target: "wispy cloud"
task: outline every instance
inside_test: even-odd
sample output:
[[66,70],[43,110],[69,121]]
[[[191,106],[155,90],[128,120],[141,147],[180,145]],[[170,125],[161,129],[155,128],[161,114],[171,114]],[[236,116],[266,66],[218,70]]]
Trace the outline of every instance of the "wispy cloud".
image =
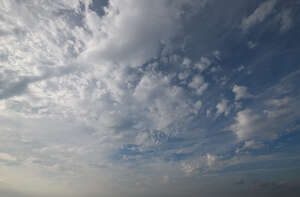
[[256,8],[253,13],[246,17],[242,20],[241,27],[243,31],[246,31],[253,26],[259,23],[263,22],[266,17],[271,14],[272,11],[276,4],[277,0],[268,0],[258,5],[260,6]]

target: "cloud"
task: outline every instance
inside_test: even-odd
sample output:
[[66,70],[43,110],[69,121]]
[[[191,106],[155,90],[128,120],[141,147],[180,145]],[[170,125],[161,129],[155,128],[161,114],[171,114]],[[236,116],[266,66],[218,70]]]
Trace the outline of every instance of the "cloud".
[[12,162],[17,161],[17,158],[7,153],[2,153],[4,152],[0,153],[0,160],[9,161],[7,162]]
[[[195,67],[200,71],[202,72],[203,71],[207,69],[211,64],[212,63],[211,60],[206,57],[201,57],[199,62],[195,63]],[[218,58],[220,54],[217,52],[216,51],[216,55]]]
[[243,147],[243,148],[247,149],[245,148],[255,149],[259,149],[265,146],[262,144],[262,143],[254,141],[255,140],[249,140],[251,141],[246,141]]
[[[87,44],[86,48],[87,48],[81,56],[81,58],[94,62],[105,61],[111,61],[124,66],[140,66],[151,58],[157,56],[161,44],[166,43],[180,30],[180,23],[178,23],[179,18],[177,13],[180,8],[180,2],[167,3],[166,1],[155,1],[151,2],[145,1],[129,1],[123,2],[111,0],[104,16],[100,19],[97,14],[89,10],[86,14],[85,20],[88,28],[90,29],[93,35],[92,39]],[[148,19],[146,24],[144,19]]]
[[200,165],[198,162],[194,163],[196,162],[191,163],[183,162],[182,165],[182,169],[187,176],[193,175],[194,172],[195,174],[195,170],[197,170],[200,166]]
[[208,153],[208,154],[205,155],[193,160],[189,161],[182,162],[181,165],[182,169],[186,175],[187,176],[192,176],[196,175],[200,173],[205,173],[209,171],[210,170],[215,170],[217,166],[217,160],[218,160],[217,156],[213,155]]
[[223,114],[226,116],[228,116],[228,114],[229,114],[231,110],[231,106],[228,105],[228,100],[224,99],[222,99],[216,106],[217,111],[216,112],[216,117],[217,117]]
[[248,139],[253,137],[266,138],[274,138],[276,137],[276,133],[274,131],[275,128],[267,123],[266,124],[266,119],[263,115],[255,113],[252,110],[248,109],[244,109],[246,110],[239,111],[236,116],[235,119],[236,122],[230,126],[230,128],[236,135],[240,140]]
[[236,101],[244,98],[249,98],[253,97],[252,95],[248,93],[247,88],[248,87],[242,86],[234,85],[232,89],[232,90],[235,94],[235,99]]
[[162,78],[155,75],[144,75],[135,89],[133,94],[134,98],[138,101],[139,105],[144,106],[144,108],[148,109],[147,117],[150,118],[154,125],[153,129],[162,129],[166,127],[175,121],[186,116],[192,112],[192,107],[193,107],[190,103],[190,99],[184,95],[185,90],[183,88],[176,86],[172,86],[167,78]]
[[195,76],[194,76],[192,80],[188,85],[188,87],[192,88],[195,92],[198,96],[202,95],[204,91],[208,88],[208,83],[205,82],[203,77],[199,75]]
[[181,80],[183,80],[189,77],[190,73],[190,70],[184,70],[184,71],[178,74],[178,78]]
[[[100,190],[92,182],[114,183],[107,177],[125,176],[127,166],[114,161],[122,146],[130,143],[140,145],[142,151],[149,151],[153,147],[165,144],[170,125],[185,121],[185,118],[201,107],[201,102],[192,102],[183,88],[172,83],[171,79],[157,70],[161,49],[181,30],[181,6],[189,1],[117,1],[111,0],[102,17],[89,8],[92,1],[29,2],[5,1],[5,6],[1,6],[0,51],[1,55],[0,70],[1,138],[14,130],[0,146],[8,148],[14,147],[20,157],[19,172],[24,168],[31,168],[29,181],[34,175],[42,180],[39,186],[48,181],[58,183],[72,183],[83,189],[81,197]],[[115,174],[107,176],[101,173],[103,166],[114,169]],[[2,152],[0,158],[13,161],[14,157]],[[21,189],[25,180],[21,179],[16,183],[10,182]],[[6,178],[13,177],[14,167],[5,174]],[[68,193],[66,185],[61,185],[60,194]],[[92,180],[90,186],[83,186],[82,180]],[[149,59],[157,64],[148,64]],[[49,191],[42,186],[39,190]]]
[[268,0],[258,5],[260,6],[256,8],[252,14],[242,20],[241,26],[242,30],[246,32],[249,29],[253,26],[259,23],[263,22],[266,17],[271,14],[272,11],[276,4],[277,0]]
[[[253,140],[257,141],[266,140],[272,140],[276,139],[281,135],[285,135],[299,117],[299,112],[296,110],[299,105],[299,93],[296,89],[295,83],[299,74],[299,70],[284,77],[276,84],[267,89],[260,95],[256,97],[256,105],[259,105],[252,108],[247,108],[239,111],[234,117],[235,121],[229,128],[235,133],[239,140]],[[244,94],[243,92],[238,98]],[[286,96],[288,94],[291,96]]]
[[187,67],[189,67],[191,63],[191,60],[189,58],[185,57],[183,60],[182,64]]
[[37,82],[42,81],[56,77],[60,77],[64,75],[66,75],[78,69],[78,67],[74,66],[62,66],[53,71],[46,68],[43,69],[43,74],[36,76],[18,76],[17,72],[10,71],[4,69],[0,75],[0,79],[3,83],[0,87],[0,100],[4,100],[15,96],[21,96],[24,94],[30,94],[30,89],[28,89],[31,85]]
[[265,146],[262,142],[253,140],[247,140],[249,141],[245,141],[242,147],[237,149],[236,152],[236,153],[240,153],[246,150],[257,150],[263,148]]
[[252,41],[248,41],[248,43],[247,44],[249,49],[254,49],[257,45],[258,44]]
[[202,103],[199,99],[194,105],[194,107],[198,110],[201,108],[202,104]]
[[291,14],[292,14],[290,10],[285,10],[281,11],[279,15],[280,25],[280,31],[282,32],[287,31],[293,26],[293,22]]
[[297,118],[299,113],[291,106],[298,106],[297,98],[291,98],[286,97],[279,99],[270,99],[266,101],[266,108],[262,113],[256,112],[250,109],[245,109],[238,112],[235,118],[235,123],[230,126],[230,128],[236,135],[240,140],[251,139],[251,138],[258,139],[265,139],[269,140],[277,138],[279,133],[286,132],[289,126],[288,125],[293,122]]
[[238,70],[236,71],[240,72],[244,70],[246,68],[244,67],[246,66],[242,65],[236,69]]
[[217,159],[217,157],[213,155],[209,154],[206,155],[207,163],[208,167],[212,167],[215,163]]

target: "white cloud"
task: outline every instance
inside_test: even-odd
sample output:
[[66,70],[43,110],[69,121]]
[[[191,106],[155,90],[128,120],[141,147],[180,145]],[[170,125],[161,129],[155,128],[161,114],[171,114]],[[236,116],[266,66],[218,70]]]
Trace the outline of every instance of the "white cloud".
[[208,83],[205,82],[203,77],[199,75],[195,76],[194,76],[192,80],[188,85],[188,87],[189,87],[195,90],[195,93],[200,96],[201,95],[202,95],[204,91],[208,88]]
[[217,159],[217,157],[213,155],[209,154],[206,155],[207,163],[208,167],[213,167],[213,166],[215,163]]
[[152,130],[148,131],[141,131],[137,134],[135,139],[135,143],[141,147],[140,150],[141,151],[143,151],[147,149],[148,148],[150,149],[156,147],[154,146],[160,145],[166,142],[166,141],[168,137],[164,132],[156,130]]
[[[13,28],[21,28],[19,35],[24,36],[24,43],[14,39],[1,39],[3,51],[7,51],[12,61],[6,66],[1,67],[4,73],[2,80],[7,81],[0,92],[2,99],[11,98],[6,101],[6,109],[19,112],[27,116],[62,116],[89,120],[97,118],[102,125],[111,126],[124,119],[130,110],[139,111],[143,107],[132,107],[136,104],[130,103],[130,98],[145,105],[150,101],[146,99],[147,95],[150,97],[166,90],[166,94],[162,95],[151,108],[151,113],[141,118],[150,119],[157,119],[159,125],[167,125],[172,122],[179,113],[179,108],[188,108],[187,103],[177,106],[178,113],[170,115],[173,104],[181,102],[180,100],[175,101],[174,95],[181,94],[180,88],[169,86],[167,79],[160,79],[161,76],[156,76],[156,81],[148,81],[148,90],[146,86],[147,76],[141,79],[142,73],[138,70],[130,70],[133,66],[141,65],[157,55],[161,43],[166,41],[174,35],[180,27],[179,18],[180,7],[183,2],[168,3],[160,1],[151,2],[145,1],[132,1],[120,2],[112,0],[106,9],[106,15],[101,18],[94,12],[88,8],[90,3],[86,2],[86,9],[79,11],[79,0],[70,5],[66,2],[49,4],[35,4],[27,2],[21,4],[9,3],[22,13],[18,13],[9,8],[6,15],[16,18],[21,22]],[[57,12],[61,9],[75,10],[83,20],[76,21],[75,26],[71,24],[72,12],[62,12],[66,17],[58,17]],[[166,101],[161,100],[171,96],[174,103],[165,106]],[[168,117],[166,123],[162,123],[161,116]],[[163,85],[164,88],[155,90],[156,85]],[[121,112],[117,112],[116,105],[121,106]],[[44,73],[53,72],[53,76],[49,77]],[[15,23],[5,23],[8,28]],[[146,95],[138,95],[142,90]],[[185,100],[182,94],[179,99]],[[17,34],[11,34],[17,38]],[[38,8],[43,5],[43,9]],[[143,21],[147,18],[147,22]]]
[[182,169],[187,176],[189,176],[194,175],[195,171],[196,170],[200,167],[200,163],[198,162],[183,162],[181,165]]
[[218,165],[217,163],[218,159],[217,156],[213,155],[208,153],[208,154],[205,155],[193,160],[187,161],[181,163],[182,170],[183,170],[186,176],[193,176],[200,173],[205,173],[209,171],[210,170],[214,170],[216,169]]
[[236,123],[232,125],[231,124],[231,129],[235,132],[238,137],[238,138],[242,139],[250,137],[254,132],[258,132],[256,131],[261,127],[257,128],[258,124],[257,123],[261,120],[261,116],[258,115],[253,113],[251,110],[244,110],[239,112],[238,113],[235,119],[236,119]]
[[[207,69],[211,64],[211,60],[210,60],[206,57],[201,57],[199,62],[195,63],[195,67],[200,71],[202,72],[203,71]],[[220,55],[218,54],[220,53],[216,53],[216,56]]]
[[271,14],[272,11],[276,4],[277,0],[268,0],[260,4],[258,8],[256,8],[252,14],[242,20],[241,27],[243,31],[246,31],[253,26],[259,23],[263,22],[266,17]]
[[198,110],[201,108],[202,104],[202,103],[199,99],[194,105],[194,107]]
[[[279,94],[273,98],[269,98],[270,93],[267,89],[266,93],[268,98],[263,99],[263,107],[258,111],[254,111],[254,109],[246,109],[239,111],[236,115],[235,119],[235,123],[230,126],[230,128],[237,136],[240,140],[259,139],[263,139],[270,140],[278,137],[279,134],[287,132],[293,121],[295,121],[299,115],[299,113],[296,106],[299,106],[298,96],[288,97],[278,96],[282,94],[282,89],[279,89]],[[282,80],[280,87],[283,85],[286,87],[289,86]],[[278,87],[276,86],[269,89],[272,93]],[[285,79],[291,80],[289,83],[292,83],[292,79],[287,78]],[[293,75],[292,78],[298,75]]]
[[183,63],[182,64],[187,67],[189,67],[191,63],[191,60],[189,58],[185,57],[183,60]]
[[192,110],[194,114],[198,114],[200,109],[201,109],[202,105],[202,104],[201,100],[197,100],[194,104],[193,106],[193,110]]
[[184,70],[184,71],[178,74],[178,78],[181,80],[183,80],[189,77],[190,75],[190,71],[188,70]]
[[[177,2],[167,4],[165,1],[121,1],[111,0],[105,16],[100,19],[94,12],[90,11],[86,13],[86,18],[85,18],[87,26],[93,33],[93,37],[86,46],[87,50],[82,54],[82,58],[96,63],[103,60],[115,62],[123,66],[131,65],[132,66],[140,66],[151,58],[157,56],[160,45],[167,42],[171,38],[179,31],[180,27],[178,11],[181,3]],[[144,22],[146,18],[148,22]]]
[[245,98],[249,98],[253,97],[252,95],[248,93],[247,88],[248,87],[242,86],[234,85],[232,90],[235,94],[235,100],[239,100]]
[[169,79],[156,76],[152,75],[145,75],[140,81],[134,91],[133,96],[138,102],[138,104],[149,112],[146,115],[154,125],[153,129],[161,129],[166,127],[170,124],[177,120],[186,116],[193,111],[193,106],[189,104],[191,103],[189,100],[184,94],[184,90],[178,86],[174,86],[170,85]]
[[236,153],[243,153],[245,151],[252,150],[250,149],[255,150],[257,150],[263,148],[265,146],[262,142],[254,140],[247,140],[249,141],[245,141],[242,147],[237,149],[236,148]]
[[246,149],[246,148],[253,149],[259,149],[265,146],[264,145],[264,144],[261,143],[253,140],[248,140],[250,141],[246,141],[244,144],[243,148]]
[[266,101],[266,105],[269,106],[269,109],[264,110],[264,112],[267,116],[268,118],[273,119],[281,119],[284,117],[286,118],[294,114],[292,107],[293,99],[288,97],[284,97],[284,98],[275,99],[271,99]]
[[271,125],[273,124],[267,120],[263,115],[255,113],[252,110],[248,109],[244,109],[246,110],[239,111],[236,116],[235,119],[236,122],[230,126],[230,128],[237,136],[240,140],[248,139],[253,138],[271,139],[276,138],[277,134],[275,131],[275,125]]
[[224,114],[225,116],[229,116],[227,115],[229,114],[231,110],[231,106],[228,105],[228,100],[224,99],[222,99],[216,106],[217,111],[216,112],[216,117],[221,116],[219,115]]

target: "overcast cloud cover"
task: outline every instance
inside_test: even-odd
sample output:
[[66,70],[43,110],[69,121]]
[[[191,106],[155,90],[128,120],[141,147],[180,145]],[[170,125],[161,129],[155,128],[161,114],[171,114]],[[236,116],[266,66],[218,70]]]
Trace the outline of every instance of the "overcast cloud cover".
[[293,0],[91,0],[0,0],[0,195],[7,197],[115,197],[186,196],[190,197],[247,196],[300,196],[300,64],[300,1]]

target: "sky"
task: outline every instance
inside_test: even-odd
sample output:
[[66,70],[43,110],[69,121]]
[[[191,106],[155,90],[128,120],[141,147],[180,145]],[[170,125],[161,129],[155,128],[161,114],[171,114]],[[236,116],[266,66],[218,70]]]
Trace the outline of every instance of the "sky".
[[255,196],[259,197],[300,196],[300,47],[300,0],[103,0],[0,0],[0,195],[7,197],[148,197],[156,196],[173,197],[216,197]]

